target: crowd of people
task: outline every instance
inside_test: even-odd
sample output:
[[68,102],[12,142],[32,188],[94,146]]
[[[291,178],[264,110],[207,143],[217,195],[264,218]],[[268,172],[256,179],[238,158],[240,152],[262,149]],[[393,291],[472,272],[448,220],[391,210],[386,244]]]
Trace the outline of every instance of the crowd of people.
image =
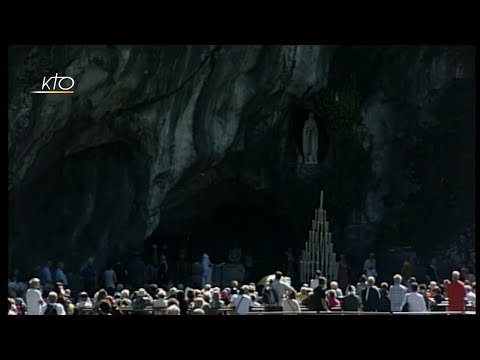
[[[245,315],[251,313],[253,308],[261,308],[265,311],[279,311],[300,313],[304,311],[396,312],[459,311],[476,308],[476,288],[475,277],[470,273],[467,280],[457,271],[452,272],[451,279],[438,283],[434,281],[419,284],[414,277],[404,280],[400,274],[396,274],[391,285],[385,282],[380,283],[378,288],[375,277],[363,274],[357,284],[349,284],[343,289],[336,280],[330,282],[318,271],[309,284],[302,284],[298,292],[281,272],[277,271],[273,277],[260,286],[254,283],[239,285],[238,281],[232,281],[231,286],[222,289],[213,283],[191,288],[182,284],[161,286],[154,283],[145,284],[138,288],[126,287],[117,280],[114,273],[105,279],[106,287],[96,290],[91,288],[83,290],[75,295],[69,287],[67,281],[57,281],[53,287],[36,277],[29,280],[27,289],[18,289],[14,295],[10,288],[8,303],[8,315],[81,315],[85,314],[112,315],[140,314],[144,310],[150,309],[149,314],[184,315],[229,314]],[[56,280],[63,276],[60,272],[55,275]],[[83,287],[89,287],[88,281]]]

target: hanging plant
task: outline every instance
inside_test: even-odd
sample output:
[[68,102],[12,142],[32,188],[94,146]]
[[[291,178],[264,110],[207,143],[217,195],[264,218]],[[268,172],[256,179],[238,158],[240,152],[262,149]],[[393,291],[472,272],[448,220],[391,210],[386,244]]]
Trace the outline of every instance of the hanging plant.
[[316,111],[326,122],[333,138],[334,169],[328,178],[326,186],[333,191],[336,206],[341,216],[346,215],[362,198],[361,193],[370,176],[370,162],[369,155],[363,146],[367,133],[362,121],[360,106],[360,95],[353,81],[341,90],[329,88],[323,89],[314,96],[313,101]]

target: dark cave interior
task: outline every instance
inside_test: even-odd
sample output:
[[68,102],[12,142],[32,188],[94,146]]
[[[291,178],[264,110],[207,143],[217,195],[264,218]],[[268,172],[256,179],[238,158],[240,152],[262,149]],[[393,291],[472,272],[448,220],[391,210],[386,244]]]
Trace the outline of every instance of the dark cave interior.
[[[202,253],[208,253],[213,263],[227,262],[229,249],[237,245],[242,248],[243,254],[251,248],[256,267],[264,271],[281,265],[281,255],[288,247],[292,246],[293,226],[288,218],[275,214],[275,201],[270,193],[248,190],[241,186],[228,186],[228,190],[221,185],[216,188],[211,188],[199,197],[188,200],[182,205],[182,209],[170,209],[166,215],[168,219],[145,242],[145,251],[147,255],[151,252],[151,245],[167,243],[175,255],[181,247],[185,247],[187,258],[191,261],[199,260]],[[205,198],[211,201],[201,201]],[[225,192],[229,194],[224,196]]]

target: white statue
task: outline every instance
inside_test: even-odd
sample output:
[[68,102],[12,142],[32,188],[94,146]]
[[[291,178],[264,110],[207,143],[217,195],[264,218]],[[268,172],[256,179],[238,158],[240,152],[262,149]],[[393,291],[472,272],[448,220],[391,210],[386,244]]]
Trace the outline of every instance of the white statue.
[[313,112],[309,112],[309,117],[305,123],[303,130],[303,145],[304,163],[309,164],[317,164],[318,162],[317,158],[318,144],[318,129],[315,121]]

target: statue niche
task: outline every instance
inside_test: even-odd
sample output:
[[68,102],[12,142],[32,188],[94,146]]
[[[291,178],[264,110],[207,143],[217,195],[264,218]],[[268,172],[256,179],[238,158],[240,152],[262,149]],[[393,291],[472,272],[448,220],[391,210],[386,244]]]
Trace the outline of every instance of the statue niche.
[[305,164],[317,164],[318,162],[317,156],[318,148],[318,128],[314,117],[314,113],[310,112],[307,120],[304,125],[302,142],[303,148],[303,159]]

